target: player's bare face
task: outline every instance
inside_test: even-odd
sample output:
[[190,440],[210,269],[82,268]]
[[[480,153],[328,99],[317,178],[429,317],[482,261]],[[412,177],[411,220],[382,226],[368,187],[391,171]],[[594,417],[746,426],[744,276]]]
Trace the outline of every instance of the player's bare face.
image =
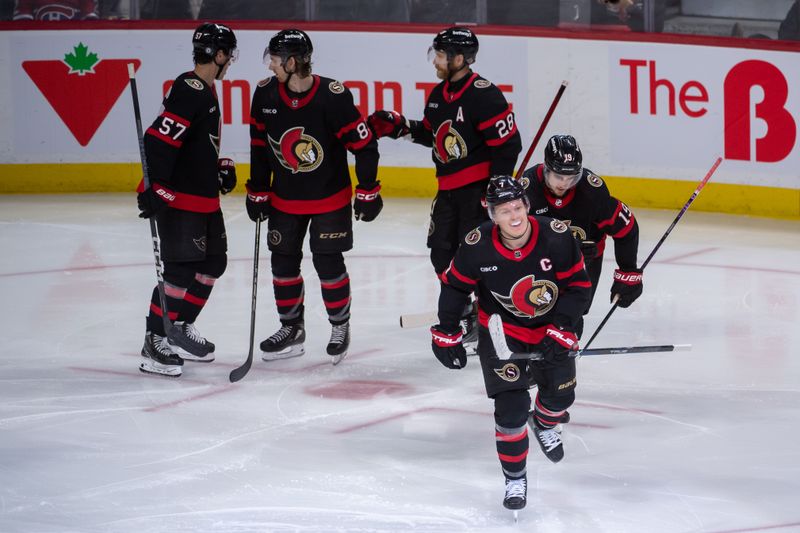
[[493,209],[493,220],[498,226],[504,240],[521,240],[529,230],[529,225],[527,205],[523,199],[519,199],[503,203]]
[[548,188],[555,197],[562,197],[572,188],[576,185],[580,177],[580,174],[559,174],[547,169],[545,171],[545,182]]
[[448,62],[447,53],[440,51],[435,51],[432,61],[433,66],[435,67],[437,78],[444,80],[448,79],[449,75]]
[[270,55],[270,60],[268,65],[268,69],[273,72],[275,76],[279,82],[284,83],[289,79],[289,75],[286,71],[282,65],[282,60],[280,56],[274,55]]

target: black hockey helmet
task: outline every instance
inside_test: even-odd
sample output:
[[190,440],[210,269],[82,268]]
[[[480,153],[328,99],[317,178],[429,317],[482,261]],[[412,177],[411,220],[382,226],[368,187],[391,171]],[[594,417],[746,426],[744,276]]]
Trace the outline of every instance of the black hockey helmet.
[[231,28],[223,24],[213,23],[203,23],[194,31],[192,42],[196,60],[199,54],[211,58],[215,56],[217,51],[222,50],[228,55],[233,55],[237,47],[237,40]]
[[309,63],[313,52],[313,46],[309,37],[304,31],[297,29],[286,29],[278,32],[270,39],[265,55],[265,60],[267,55],[275,55],[281,57],[284,62],[291,57],[296,57],[300,63]]
[[486,193],[486,201],[490,218],[494,219],[494,209],[501,204],[520,199],[522,199],[527,209],[531,208],[529,202],[525,189],[520,181],[509,175],[497,175],[490,178]]
[[445,52],[449,60],[458,55],[463,55],[465,63],[469,65],[475,62],[476,57],[479,47],[479,43],[477,37],[469,28],[461,26],[454,26],[439,32],[434,39],[430,50]]
[[575,138],[570,135],[555,135],[550,138],[545,148],[544,160],[546,168],[558,174],[569,175],[573,175],[580,174],[582,169],[582,153]]

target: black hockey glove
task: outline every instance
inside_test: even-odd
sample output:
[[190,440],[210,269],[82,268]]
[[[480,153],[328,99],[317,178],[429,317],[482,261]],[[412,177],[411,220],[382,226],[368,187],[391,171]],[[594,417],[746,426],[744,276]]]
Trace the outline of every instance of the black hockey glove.
[[137,197],[137,203],[140,211],[139,218],[149,218],[155,215],[168,205],[175,200],[176,197],[173,191],[154,181],[149,188],[139,193]]
[[395,139],[402,137],[410,133],[410,128],[409,123],[406,118],[395,111],[378,110],[368,117],[368,123],[375,134],[377,138],[388,137]]
[[543,359],[548,362],[553,362],[568,357],[569,350],[577,350],[578,346],[578,340],[575,334],[568,330],[559,328],[553,324],[549,324],[545,330],[545,337],[538,346],[542,353]]
[[611,302],[613,303],[615,297],[618,297],[617,303],[619,307],[626,308],[630,306],[642,293],[643,289],[643,275],[641,269],[632,269],[628,271],[624,271],[620,269],[616,269],[614,273],[614,280],[611,289]]
[[227,158],[220,158],[218,161],[218,171],[219,189],[222,194],[228,194],[236,187],[237,181],[234,160]]
[[263,221],[268,218],[269,210],[269,204],[268,202],[269,196],[267,191],[257,191],[252,188],[249,180],[246,185],[246,189],[247,193],[246,198],[246,207],[249,218],[255,222],[260,220]]
[[597,257],[598,253],[598,248],[596,242],[587,240],[587,241],[579,241],[580,248],[584,258],[584,262],[587,263],[591,261]]
[[439,325],[431,326],[432,342],[432,350],[437,359],[446,367],[452,369],[460,369],[466,366],[467,361],[466,356],[466,351],[462,344],[462,333],[460,327],[451,333],[447,332]]
[[381,211],[383,206],[383,202],[380,193],[381,186],[378,180],[368,189],[364,188],[360,185],[356,186],[355,193],[355,198],[353,206],[356,220],[361,220],[365,222],[369,222],[375,219]]

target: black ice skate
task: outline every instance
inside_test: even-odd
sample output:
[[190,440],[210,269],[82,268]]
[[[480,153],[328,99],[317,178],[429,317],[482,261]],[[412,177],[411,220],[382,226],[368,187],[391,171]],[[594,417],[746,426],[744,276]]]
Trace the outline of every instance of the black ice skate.
[[564,456],[564,452],[561,437],[561,430],[560,426],[548,429],[542,428],[534,418],[531,426],[538,442],[543,452],[550,461],[556,463],[562,460]]
[[215,358],[213,354],[215,350],[215,345],[200,335],[193,323],[189,323],[176,321],[168,334],[169,342],[173,348],[177,349],[179,355],[185,360],[199,362],[212,362]]
[[146,359],[141,363],[139,368],[141,372],[156,374],[171,377],[179,377],[182,373],[183,360],[172,348],[166,338],[148,331],[145,336],[145,339],[141,354]]
[[344,324],[332,325],[332,331],[330,340],[327,346],[327,353],[332,356],[333,360],[332,361],[333,365],[338,365],[346,356],[350,341],[349,322],[345,322]]
[[274,334],[260,343],[260,347],[263,352],[262,357],[263,361],[271,361],[290,358],[300,356],[304,354],[304,350],[305,332],[303,323],[291,325],[282,325],[280,329]]
[[462,343],[468,356],[472,356],[477,355],[478,329],[478,324],[477,307],[474,303],[470,303],[465,310],[465,313],[460,320],[459,325],[462,331]]
[[525,508],[526,504],[527,488],[527,481],[525,476],[521,477],[523,478],[515,479],[506,478],[505,491],[505,496],[503,502],[505,508],[515,511]]

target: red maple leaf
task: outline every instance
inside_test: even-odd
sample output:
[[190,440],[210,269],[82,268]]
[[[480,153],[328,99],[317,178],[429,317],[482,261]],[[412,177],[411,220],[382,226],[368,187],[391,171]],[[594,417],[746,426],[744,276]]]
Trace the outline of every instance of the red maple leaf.
[[[81,145],[86,147],[130,81],[126,65],[132,62],[137,71],[142,62],[137,59],[102,59],[87,68],[76,69],[66,61],[54,60],[24,61],[22,67]],[[75,48],[76,55],[81,54],[85,57],[97,56],[93,54],[86,56],[86,49],[80,45]],[[71,59],[69,54],[64,58]]]

